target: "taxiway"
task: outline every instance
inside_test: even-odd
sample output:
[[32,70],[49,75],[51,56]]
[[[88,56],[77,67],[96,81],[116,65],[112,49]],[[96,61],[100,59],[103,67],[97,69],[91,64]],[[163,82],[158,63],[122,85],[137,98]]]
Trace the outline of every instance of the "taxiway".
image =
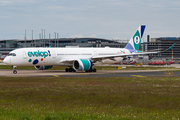
[[170,72],[166,70],[100,70],[95,73],[76,72],[72,72],[70,73],[63,70],[42,70],[44,71],[38,70],[18,70],[18,73],[13,75],[12,70],[0,70],[0,76],[13,77],[163,77],[165,76],[170,77],[175,76],[180,77],[180,72],[176,71],[172,72]]

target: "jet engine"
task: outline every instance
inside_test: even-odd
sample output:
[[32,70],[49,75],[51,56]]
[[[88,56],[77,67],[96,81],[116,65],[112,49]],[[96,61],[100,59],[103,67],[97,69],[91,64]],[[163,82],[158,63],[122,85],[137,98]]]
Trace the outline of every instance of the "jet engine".
[[86,71],[92,69],[93,64],[91,60],[84,59],[80,59],[73,62],[73,68],[77,71]]
[[51,66],[33,66],[38,70],[44,70],[51,69],[53,67]]

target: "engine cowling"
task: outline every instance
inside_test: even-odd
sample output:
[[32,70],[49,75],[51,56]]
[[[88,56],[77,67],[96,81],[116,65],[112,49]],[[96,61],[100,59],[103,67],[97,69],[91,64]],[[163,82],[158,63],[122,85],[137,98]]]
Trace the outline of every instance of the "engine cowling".
[[76,71],[85,71],[91,69],[92,69],[93,64],[91,60],[84,59],[80,59],[75,61],[74,60],[73,67]]
[[38,70],[44,70],[51,69],[53,67],[51,66],[33,66]]

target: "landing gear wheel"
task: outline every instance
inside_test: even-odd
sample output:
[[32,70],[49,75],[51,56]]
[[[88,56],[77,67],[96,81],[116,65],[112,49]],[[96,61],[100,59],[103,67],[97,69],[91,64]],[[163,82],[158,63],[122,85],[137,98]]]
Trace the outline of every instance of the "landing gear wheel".
[[17,70],[13,70],[13,73],[16,74],[17,74]]
[[84,71],[87,72],[94,72],[98,71],[94,68],[95,69],[91,69]]
[[13,73],[16,74],[17,74],[17,69],[16,71],[17,66],[12,66],[13,68]]
[[92,69],[89,69],[89,72],[92,72]]
[[72,72],[74,70],[71,68],[69,68],[69,72]]
[[69,69],[67,68],[64,70],[67,72],[69,72]]
[[96,72],[97,70],[95,68],[91,71]]
[[76,70],[70,67],[71,68],[66,68],[65,71],[68,72],[76,72]]

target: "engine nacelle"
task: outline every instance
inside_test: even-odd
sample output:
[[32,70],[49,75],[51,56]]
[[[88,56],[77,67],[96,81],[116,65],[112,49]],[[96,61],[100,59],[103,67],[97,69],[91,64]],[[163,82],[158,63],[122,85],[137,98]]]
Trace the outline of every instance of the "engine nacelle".
[[91,69],[92,69],[93,64],[91,60],[84,59],[80,59],[75,61],[74,60],[73,67],[76,71],[85,71]]
[[33,66],[38,70],[44,70],[51,69],[53,67],[51,66]]

